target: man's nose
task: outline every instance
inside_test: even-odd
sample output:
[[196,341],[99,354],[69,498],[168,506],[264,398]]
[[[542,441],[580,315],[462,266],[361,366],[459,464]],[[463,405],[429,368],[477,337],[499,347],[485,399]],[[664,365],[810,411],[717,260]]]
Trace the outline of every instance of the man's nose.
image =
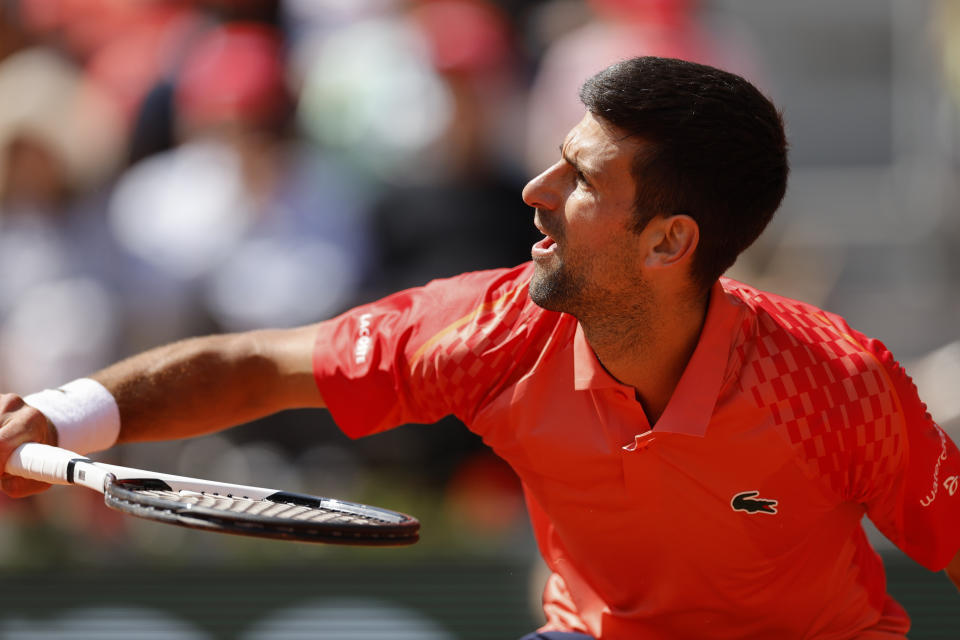
[[562,197],[558,173],[560,168],[560,163],[557,163],[530,180],[523,189],[522,194],[523,201],[529,206],[537,209],[550,210],[556,209],[559,205]]

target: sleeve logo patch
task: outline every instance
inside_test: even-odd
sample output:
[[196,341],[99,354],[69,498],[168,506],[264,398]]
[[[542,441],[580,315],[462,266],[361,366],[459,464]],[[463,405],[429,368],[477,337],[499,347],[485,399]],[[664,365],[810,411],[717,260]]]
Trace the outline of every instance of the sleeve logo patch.
[[372,347],[371,328],[370,330],[372,313],[365,313],[360,315],[359,320],[359,328],[357,337],[354,347],[354,358],[355,364],[361,364],[365,363]]
[[731,502],[731,506],[734,511],[743,511],[752,514],[757,513],[776,514],[778,501],[774,499],[758,498],[759,491],[753,490],[739,493],[732,498]]

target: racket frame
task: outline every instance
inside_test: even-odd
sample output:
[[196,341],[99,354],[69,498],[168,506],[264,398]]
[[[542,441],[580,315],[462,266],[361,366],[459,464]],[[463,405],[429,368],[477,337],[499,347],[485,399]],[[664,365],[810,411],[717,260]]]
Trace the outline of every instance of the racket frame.
[[[107,506],[131,515],[193,528],[240,535],[325,543],[384,546],[408,545],[418,541],[419,521],[405,514],[359,503],[266,488],[211,481],[97,462],[68,450],[37,443],[26,443],[13,452],[6,468],[8,473],[50,483],[80,485],[102,493]],[[219,497],[258,500],[329,510],[375,520],[377,524],[343,523],[333,526],[324,523],[239,513],[171,500],[143,493],[143,489]]]

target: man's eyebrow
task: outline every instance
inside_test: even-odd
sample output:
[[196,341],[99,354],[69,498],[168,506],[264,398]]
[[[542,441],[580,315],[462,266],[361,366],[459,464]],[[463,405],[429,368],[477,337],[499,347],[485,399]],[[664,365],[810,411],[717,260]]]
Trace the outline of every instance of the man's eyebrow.
[[578,170],[582,169],[578,163],[577,163],[575,158],[569,155],[564,152],[564,144],[560,144],[559,149],[561,156],[566,162]]
[[594,174],[590,166],[580,163],[572,156],[564,152],[564,146],[562,143],[559,148],[560,152],[562,158],[578,172],[581,176],[585,176],[585,179],[590,179]]

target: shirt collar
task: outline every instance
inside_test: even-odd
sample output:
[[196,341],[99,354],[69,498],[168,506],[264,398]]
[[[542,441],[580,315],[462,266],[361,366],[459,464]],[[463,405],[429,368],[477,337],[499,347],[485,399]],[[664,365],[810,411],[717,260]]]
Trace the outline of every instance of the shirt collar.
[[[738,317],[742,308],[733,297],[726,294],[719,281],[712,287],[705,321],[698,343],[664,412],[654,427],[655,431],[701,436],[705,434],[724,381]],[[582,328],[578,322],[574,339],[574,386],[576,390],[620,388],[633,393],[632,389],[616,380],[604,369],[587,341]]]

